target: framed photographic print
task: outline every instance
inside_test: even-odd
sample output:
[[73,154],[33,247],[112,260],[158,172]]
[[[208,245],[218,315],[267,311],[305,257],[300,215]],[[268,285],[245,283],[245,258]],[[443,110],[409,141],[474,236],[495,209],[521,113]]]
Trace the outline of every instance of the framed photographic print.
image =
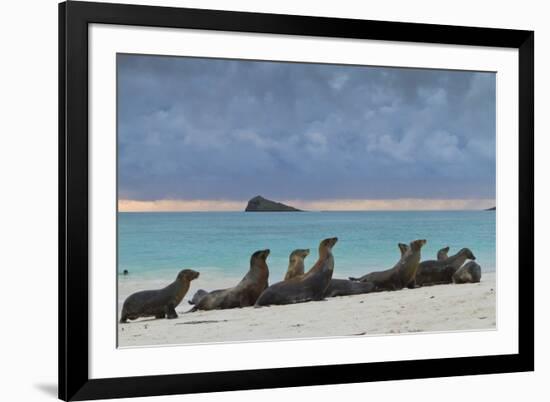
[[81,2],[59,4],[59,147],[60,151],[59,398],[78,400],[525,371],[534,370],[533,260],[534,32],[527,31]]

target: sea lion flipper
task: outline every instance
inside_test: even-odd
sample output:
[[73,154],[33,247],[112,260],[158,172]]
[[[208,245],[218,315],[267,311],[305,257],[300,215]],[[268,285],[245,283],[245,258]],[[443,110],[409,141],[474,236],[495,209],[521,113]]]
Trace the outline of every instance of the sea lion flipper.
[[167,307],[166,318],[170,319],[174,319],[178,317],[178,316],[177,312],[176,312],[173,304],[169,304]]

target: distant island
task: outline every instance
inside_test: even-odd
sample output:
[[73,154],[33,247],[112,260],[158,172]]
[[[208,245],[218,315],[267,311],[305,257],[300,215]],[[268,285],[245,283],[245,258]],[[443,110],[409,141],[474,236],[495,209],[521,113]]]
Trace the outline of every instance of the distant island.
[[301,212],[301,210],[295,208],[281,203],[269,200],[259,195],[249,200],[244,212]]
[[496,206],[491,208],[485,209],[487,211],[495,211],[496,210]]

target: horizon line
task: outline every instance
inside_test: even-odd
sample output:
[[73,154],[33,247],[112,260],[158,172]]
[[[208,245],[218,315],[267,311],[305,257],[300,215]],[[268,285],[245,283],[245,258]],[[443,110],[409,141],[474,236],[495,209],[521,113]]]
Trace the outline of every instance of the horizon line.
[[[496,199],[432,199],[410,198],[400,198],[398,199],[340,199],[309,201],[301,200],[290,200],[276,201],[299,209],[305,212],[350,212],[373,211],[456,211],[481,210],[496,207]],[[125,199],[119,199],[117,205],[118,212],[244,212],[248,200],[243,201],[227,200],[193,200],[171,199],[145,201]]]

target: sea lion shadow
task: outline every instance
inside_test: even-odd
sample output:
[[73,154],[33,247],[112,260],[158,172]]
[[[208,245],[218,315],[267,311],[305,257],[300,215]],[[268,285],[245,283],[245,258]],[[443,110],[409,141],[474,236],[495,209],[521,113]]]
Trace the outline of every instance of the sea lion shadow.
[[150,317],[152,318],[148,318],[133,320],[128,321],[124,323],[120,323],[118,324],[129,325],[133,325],[147,323],[154,321],[166,320],[165,319],[167,318],[158,318]]
[[225,319],[221,319],[223,320],[195,320],[191,321],[183,322],[176,323],[176,325],[190,325],[205,324],[218,323],[225,322],[229,322],[229,320]]

